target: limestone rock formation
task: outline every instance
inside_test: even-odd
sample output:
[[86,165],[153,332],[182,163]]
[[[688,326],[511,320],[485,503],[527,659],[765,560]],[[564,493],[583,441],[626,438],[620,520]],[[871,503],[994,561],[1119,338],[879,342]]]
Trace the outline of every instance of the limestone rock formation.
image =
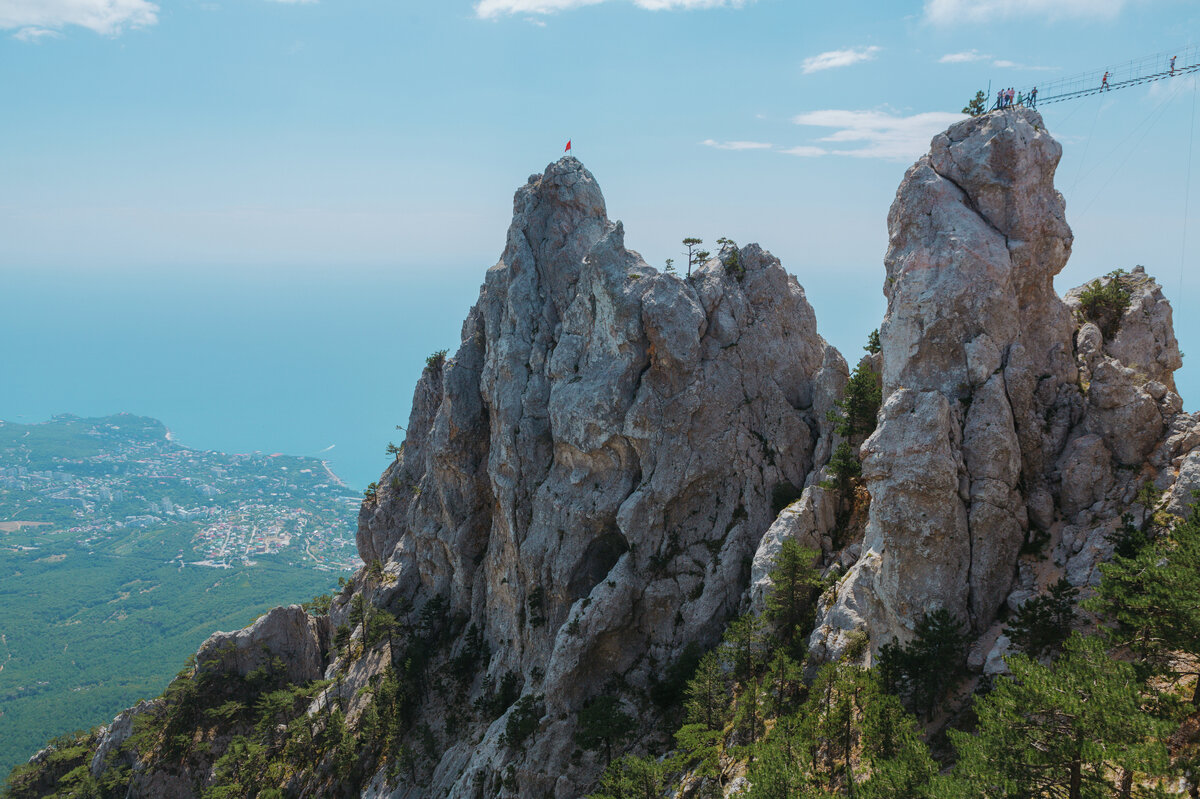
[[[653,698],[689,647],[710,646],[734,613],[763,608],[773,560],[787,538],[820,552],[825,575],[844,574],[822,598],[810,644],[812,664],[839,656],[865,629],[873,649],[910,635],[924,613],[945,607],[975,640],[967,663],[979,673],[999,674],[1013,645],[997,620],[1062,577],[1084,589],[1095,583],[1125,514],[1185,513],[1200,488],[1200,419],[1184,413],[1172,375],[1181,362],[1166,298],[1142,268],[1115,273],[1059,297],[1052,284],[1072,249],[1063,199],[1052,183],[1061,151],[1034,110],[1015,108],[963,121],[941,134],[906,175],[889,214],[882,349],[863,364],[883,381],[878,425],[861,446],[862,483],[849,498],[829,486],[830,458],[860,440],[841,441],[830,414],[847,388],[847,363],[817,333],[815,316],[796,280],[761,247],[729,245],[686,277],[660,273],[627,247],[592,175],[573,157],[562,158],[517,191],[506,245],[465,322],[457,351],[432,356],[416,387],[403,447],[359,512],[358,548],[366,565],[319,618],[298,607],[277,608],[244,631],[212,635],[197,654],[200,667],[244,677],[277,657],[297,684],[325,677],[306,717],[365,731],[373,694],[399,669],[408,681],[402,737],[383,760],[369,752],[337,773],[330,754],[289,786],[302,796],[352,784],[369,797],[576,797],[589,788],[603,763],[594,753],[577,751],[578,713],[598,697],[609,697],[648,730],[660,716]],[[211,782],[213,768],[203,757],[183,768],[140,763],[130,796],[187,796]],[[121,755],[139,705],[105,731],[92,771]],[[387,610],[396,624],[372,633],[371,614]]]
[[331,644],[331,631],[328,617],[312,617],[299,605],[273,608],[247,628],[234,632],[218,632],[211,635],[197,651],[196,662],[201,670],[218,670],[244,677],[257,669],[271,668],[273,659],[282,665],[290,682],[301,684],[322,677],[329,660],[328,655]]
[[[945,607],[978,635],[987,630],[1005,600],[1014,607],[1046,586],[1049,572],[1017,558],[1024,545],[1047,540],[1061,572],[1078,585],[1097,579],[1095,565],[1112,551],[1108,539],[1143,479],[1168,489],[1175,479],[1173,466],[1195,421],[1181,412],[1171,374],[1180,364],[1169,307],[1158,286],[1140,269],[1100,281],[1119,280],[1129,304],[1111,320],[1108,339],[1089,315],[1096,308],[1081,301],[1084,286],[1059,299],[1052,282],[1070,254],[1072,237],[1053,178],[1061,151],[1034,110],[1016,108],[962,121],[932,140],[931,151],[908,170],[890,212],[885,294],[889,305],[881,330],[885,400],[877,430],[863,446],[863,477],[872,498],[862,555],[837,588],[825,597],[810,645],[818,658],[840,654],[852,629],[867,629],[875,649],[895,637],[905,641],[924,613]],[[989,668],[1003,661],[993,652]]]
[[[418,386],[402,455],[382,476],[376,502],[363,505],[358,539],[364,560],[380,559],[395,578],[385,601],[420,604],[439,593],[487,638],[493,655],[484,672],[497,680],[510,671],[520,676],[524,692],[544,696],[544,719],[523,754],[499,745],[500,722],[485,732],[483,744],[451,743],[428,788],[397,788],[395,796],[467,795],[512,761],[521,795],[573,796],[597,768],[589,759],[572,765],[576,712],[614,680],[641,692],[692,642],[713,642],[742,600],[756,547],[782,504],[797,496],[830,448],[831,424],[826,417],[846,380],[846,363],[817,333],[815,316],[796,280],[759,246],[727,247],[687,279],[657,272],[624,246],[623,226],[608,220],[599,187],[579,162],[568,156],[517,191],[507,246],[464,325],[461,348],[425,371]],[[638,707],[638,716],[654,716],[652,707]]]

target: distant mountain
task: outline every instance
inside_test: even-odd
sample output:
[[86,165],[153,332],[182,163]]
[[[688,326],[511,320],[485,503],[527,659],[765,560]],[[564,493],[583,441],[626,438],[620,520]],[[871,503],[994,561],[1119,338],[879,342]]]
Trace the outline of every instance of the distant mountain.
[[42,424],[26,425],[0,421],[0,644],[0,772],[30,757],[41,739],[110,720],[115,713],[141,697],[157,694],[213,627],[238,628],[272,605],[305,600],[328,589],[358,562],[352,535],[359,500],[320,460],[279,455],[218,453],[184,448],[171,440],[167,427],[156,419],[121,414],[92,420],[64,414]]

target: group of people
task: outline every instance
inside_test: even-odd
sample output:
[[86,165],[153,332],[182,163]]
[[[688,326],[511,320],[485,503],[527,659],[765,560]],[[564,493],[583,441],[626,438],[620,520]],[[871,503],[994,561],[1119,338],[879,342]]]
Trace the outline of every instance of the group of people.
[[1016,91],[1013,87],[998,90],[997,97],[996,109],[1002,109],[1009,108],[1015,105],[1027,105],[1030,107],[1036,107],[1036,100],[1038,91],[1035,86],[1027,95]]
[[[1013,107],[1015,105],[1025,105],[1029,107],[1036,107],[1038,91],[1036,85],[1026,94],[1018,92],[1013,88],[1002,89],[997,92],[997,100],[992,110],[1000,110]],[[1112,90],[1109,81],[1112,73],[1109,71],[1105,71],[1101,80],[1100,91]],[[1176,73],[1176,62],[1177,56],[1172,56],[1169,60],[1169,75],[1173,77]]]

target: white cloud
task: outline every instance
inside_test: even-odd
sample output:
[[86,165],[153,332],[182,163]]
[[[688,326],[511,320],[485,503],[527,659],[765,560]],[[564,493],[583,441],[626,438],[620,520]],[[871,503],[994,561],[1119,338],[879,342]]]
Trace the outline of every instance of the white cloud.
[[806,74],[823,70],[848,66],[865,61],[873,60],[881,48],[876,45],[862,48],[850,48],[825,52],[805,59],[802,63],[802,71]]
[[[602,3],[609,0],[478,0],[475,5],[476,15],[481,18],[493,18],[501,15],[532,14],[549,14]],[[653,11],[668,10],[686,10],[725,7],[739,8],[754,0],[630,0],[634,5],[640,8]]]
[[1112,18],[1119,14],[1126,4],[1126,0],[926,0],[924,8],[926,20],[938,25],[975,24],[1018,17],[1030,17],[1044,20]]
[[712,139],[707,139],[701,142],[702,145],[718,149],[739,151],[748,150],[757,150],[770,149],[774,146],[770,143],[751,141],[735,141],[719,142]]
[[1016,69],[1028,71],[1056,71],[1056,67],[1039,66],[1027,65],[1003,59],[999,59],[993,62],[993,66],[999,68]]
[[986,60],[992,56],[985,54],[981,54],[978,50],[972,49],[972,50],[955,53],[946,54],[939,59],[939,63],[965,63]]
[[[83,27],[104,35],[116,35],[128,28],[136,28],[156,24],[159,6],[147,0],[0,0],[0,29],[27,29],[52,30],[71,25]],[[44,34],[29,34],[35,36]]]
[[800,157],[818,157],[828,154],[828,151],[823,148],[814,146],[801,145],[783,149],[781,151],[782,153]]
[[33,27],[27,27],[19,29],[13,36],[13,37],[19,40],[29,42],[38,42],[45,38],[59,38],[62,34],[52,29]]
[[913,160],[927,151],[932,137],[951,124],[965,118],[962,114],[942,112],[929,112],[904,116],[885,111],[822,110],[796,115],[792,120],[796,125],[836,129],[832,133],[821,138],[821,142],[841,144],[861,144],[858,148],[828,149],[829,154],[868,158],[880,158],[894,160]]

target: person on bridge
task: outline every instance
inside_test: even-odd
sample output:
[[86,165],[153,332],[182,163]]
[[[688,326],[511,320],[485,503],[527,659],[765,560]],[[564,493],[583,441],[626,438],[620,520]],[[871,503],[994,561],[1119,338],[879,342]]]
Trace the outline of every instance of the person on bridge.
[[1109,83],[1108,83],[1110,72],[1106,71],[1103,76],[1101,86],[1101,91],[1110,90]]
[[1175,73],[1175,65],[1177,56],[1172,56],[1170,59],[1170,74],[1172,77]]
[[1038,90],[1036,86],[1031,90],[1028,100],[1031,108],[1036,108],[1036,101]]

